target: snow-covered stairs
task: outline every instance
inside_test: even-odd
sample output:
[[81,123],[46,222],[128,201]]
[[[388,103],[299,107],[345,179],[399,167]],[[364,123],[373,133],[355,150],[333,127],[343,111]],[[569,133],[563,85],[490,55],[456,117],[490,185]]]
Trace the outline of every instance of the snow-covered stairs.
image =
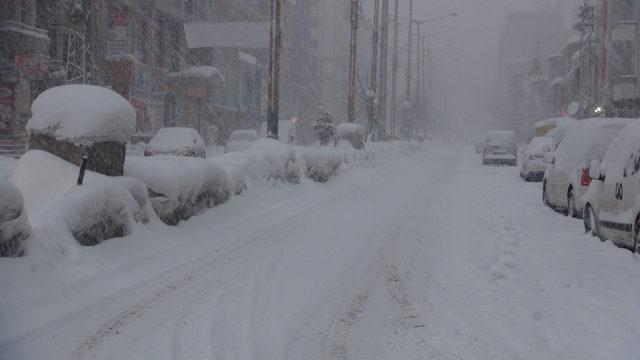
[[6,132],[0,131],[0,156],[19,158],[26,151],[26,147],[27,137],[25,133],[17,133],[13,134]]

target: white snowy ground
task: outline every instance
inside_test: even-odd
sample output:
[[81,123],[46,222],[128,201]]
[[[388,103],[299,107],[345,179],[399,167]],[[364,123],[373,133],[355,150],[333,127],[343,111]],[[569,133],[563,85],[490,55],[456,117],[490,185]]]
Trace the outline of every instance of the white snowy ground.
[[0,258],[0,359],[404,359],[640,359],[640,261],[630,253],[581,233],[581,222],[558,215],[541,205],[539,185],[522,183],[514,168],[483,167],[471,148],[437,142],[426,152],[379,166],[354,168],[322,185],[311,183],[255,187],[232,201],[172,228],[160,226],[87,249],[85,258],[63,263],[43,264]]

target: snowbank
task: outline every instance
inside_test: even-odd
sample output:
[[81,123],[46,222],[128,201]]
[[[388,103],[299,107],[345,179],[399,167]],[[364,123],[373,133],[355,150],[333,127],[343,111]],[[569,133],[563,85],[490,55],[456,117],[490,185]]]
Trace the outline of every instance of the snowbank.
[[125,175],[142,181],[149,190],[149,200],[155,211],[162,221],[169,225],[175,225],[180,222],[200,213],[206,209],[226,202],[230,197],[233,187],[225,170],[214,162],[206,159],[162,155],[150,157],[129,156],[125,164]]
[[22,256],[23,252],[23,241],[29,237],[30,228],[24,206],[24,202],[19,190],[11,183],[8,180],[0,178],[0,257],[15,257]]
[[196,129],[184,127],[173,127],[169,128],[161,128],[149,143],[144,152],[146,156],[157,155],[172,155],[198,157],[206,157],[205,143]]
[[359,149],[364,149],[365,130],[364,126],[358,124],[350,123],[343,123],[336,126],[337,138],[340,140],[345,140],[349,141],[354,148]]
[[46,135],[61,141],[89,146],[97,142],[117,142],[126,143],[135,130],[136,115],[134,110],[127,100],[113,91],[102,87],[87,85],[64,85],[47,90],[37,97],[32,106],[33,115],[27,125],[27,131],[31,134],[37,134]]
[[280,181],[294,183],[298,183],[302,175],[302,171],[293,147],[288,146],[281,142],[271,139],[260,139],[251,143],[247,150],[235,152],[230,152],[212,159],[217,163],[221,165],[227,172],[233,183],[234,192],[238,194],[245,189],[249,181]]
[[28,152],[18,161],[13,180],[24,196],[26,210],[34,227],[40,229],[45,236],[40,237],[38,247],[45,252],[67,256],[74,253],[78,247],[75,242],[86,246],[95,245],[112,238],[127,235],[132,229],[133,224],[139,222],[145,223],[149,221],[149,209],[146,196],[146,188],[138,179],[114,178],[91,172],[86,172],[83,186],[76,185],[79,168],[45,151],[33,150]]

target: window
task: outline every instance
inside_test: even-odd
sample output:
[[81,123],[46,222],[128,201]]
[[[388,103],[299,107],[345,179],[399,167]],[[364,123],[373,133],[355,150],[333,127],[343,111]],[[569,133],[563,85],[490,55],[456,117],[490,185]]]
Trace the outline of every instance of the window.
[[24,23],[27,23],[28,17],[28,5],[26,0],[20,0],[20,21]]

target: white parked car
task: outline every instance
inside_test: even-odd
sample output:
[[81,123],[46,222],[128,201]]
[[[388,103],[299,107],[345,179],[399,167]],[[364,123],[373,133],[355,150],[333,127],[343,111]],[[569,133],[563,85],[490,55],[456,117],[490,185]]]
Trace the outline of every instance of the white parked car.
[[598,160],[594,160],[591,166],[589,176],[591,180],[591,184],[587,193],[584,197],[586,204],[584,210],[584,220],[585,230],[604,240],[610,239],[620,246],[626,247],[635,251],[640,251],[640,120],[635,120],[620,133],[608,150],[601,164]]
[[258,131],[253,129],[242,129],[240,130],[236,130],[232,132],[225,148],[225,153],[241,151],[245,150],[251,147],[251,144],[260,138],[260,135]]
[[151,139],[144,152],[144,156],[161,155],[171,155],[206,158],[206,149],[204,141],[196,129],[184,127],[167,127],[159,130],[155,136]]
[[484,165],[503,165],[516,166],[517,160],[516,152],[517,148],[515,134],[513,131],[490,131],[487,135],[484,148],[482,161]]
[[555,150],[555,141],[553,138],[544,136],[544,137],[535,137],[524,150],[520,167],[520,176],[528,182],[542,182],[546,168],[546,164],[544,162],[544,155],[554,150]]
[[573,217],[582,217],[584,204],[583,197],[587,191],[589,183],[589,171],[590,165],[593,160],[601,161],[612,142],[621,131],[631,120],[625,119],[594,118],[580,121],[569,129],[555,152],[546,154],[544,160],[547,166],[543,181],[543,201],[547,206]]

